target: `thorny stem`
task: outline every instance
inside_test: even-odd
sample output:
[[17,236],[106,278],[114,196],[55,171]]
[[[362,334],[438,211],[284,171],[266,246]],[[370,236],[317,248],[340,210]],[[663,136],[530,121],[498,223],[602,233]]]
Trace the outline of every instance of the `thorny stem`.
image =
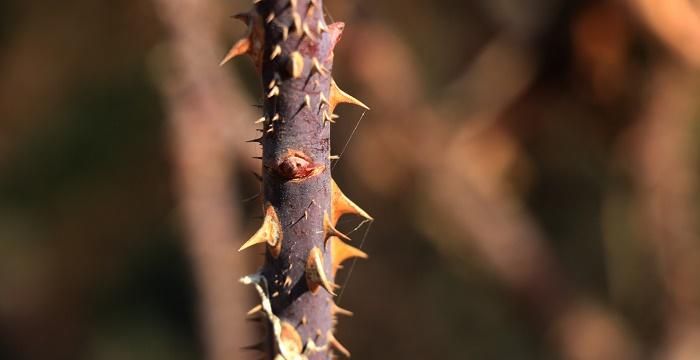
[[367,108],[364,104],[339,89],[331,77],[334,49],[344,28],[344,23],[325,24],[322,0],[258,0],[250,12],[236,16],[249,25],[249,36],[236,43],[222,63],[240,54],[251,55],[261,76],[264,97],[261,136],[255,140],[262,145],[262,176],[264,220],[262,227],[240,249],[259,244],[266,244],[265,264],[259,273],[242,279],[244,283],[255,284],[263,302],[250,312],[267,321],[270,330],[265,341],[251,348],[265,351],[268,359],[331,359],[335,350],[349,356],[349,352],[333,336],[336,314],[352,314],[335,306],[333,299],[337,286],[333,282],[342,261],[355,257],[366,258],[367,254],[345,243],[351,239],[334,228],[342,214],[355,214],[371,219],[369,215],[344,196],[331,177],[330,126],[335,120],[334,109],[338,103],[351,103]]

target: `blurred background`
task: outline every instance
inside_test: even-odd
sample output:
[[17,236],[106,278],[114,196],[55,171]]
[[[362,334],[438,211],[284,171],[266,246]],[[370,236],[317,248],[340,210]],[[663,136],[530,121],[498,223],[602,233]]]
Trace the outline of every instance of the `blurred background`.
[[[363,116],[360,108],[339,107],[340,120],[333,128],[333,153],[342,155],[333,170],[336,181],[349,196],[377,219],[360,227],[351,235],[371,257],[340,272],[340,305],[356,314],[339,322],[338,337],[357,359],[700,359],[700,233],[698,211],[700,156],[700,2],[689,0],[444,0],[325,0],[328,17],[348,24],[335,56],[334,76],[340,86],[373,108]],[[246,32],[230,15],[250,8],[250,1],[216,0],[31,1],[5,0],[0,7],[0,359],[102,360],[131,359],[257,359],[255,352],[238,350],[260,338],[259,325],[244,319],[244,312],[256,302],[256,293],[236,281],[257,268],[263,257],[235,251],[260,223],[259,185],[252,172],[259,170],[259,146],[243,142],[256,136],[253,121],[259,117],[260,88],[250,59],[239,58],[224,67],[217,66],[229,46]],[[346,218],[340,227],[352,231],[361,221]]]

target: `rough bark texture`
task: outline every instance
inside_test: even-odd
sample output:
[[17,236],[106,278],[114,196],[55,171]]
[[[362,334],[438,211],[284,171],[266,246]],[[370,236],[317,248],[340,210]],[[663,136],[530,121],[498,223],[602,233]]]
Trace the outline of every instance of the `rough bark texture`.
[[333,110],[338,103],[352,103],[365,107],[362,103],[341,91],[332,79],[333,49],[340,37],[344,23],[325,24],[322,0],[264,0],[255,2],[253,10],[236,17],[248,23],[249,35],[235,44],[223,62],[243,53],[251,55],[261,76],[264,96],[261,137],[253,140],[263,145],[262,170],[264,220],[260,229],[241,249],[264,243],[267,249],[265,265],[257,274],[246,277],[242,281],[256,286],[263,303],[250,312],[264,319],[270,330],[266,341],[252,348],[265,351],[269,359],[330,359],[334,350],[349,356],[348,351],[332,336],[336,314],[351,314],[334,306],[332,297],[337,286],[332,283],[341,261],[354,257],[366,257],[365,253],[346,244],[347,237],[335,229],[338,218],[344,214],[356,214],[370,219],[368,215],[345,197],[330,177],[330,126],[334,119]]

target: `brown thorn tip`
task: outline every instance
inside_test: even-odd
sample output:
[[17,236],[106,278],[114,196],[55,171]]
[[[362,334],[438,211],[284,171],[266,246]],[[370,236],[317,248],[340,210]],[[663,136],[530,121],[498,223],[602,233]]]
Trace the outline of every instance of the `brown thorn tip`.
[[219,64],[219,66],[222,66],[235,57],[249,52],[251,48],[251,42],[250,38],[241,39],[235,43],[224,58]]
[[329,217],[327,212],[324,212],[324,226],[325,238],[327,239],[333,236],[335,236],[342,239],[348,241],[352,241],[349,237],[338,230],[335,227],[331,221]]
[[270,60],[272,60],[278,56],[282,53],[282,49],[280,45],[276,45],[273,50],[270,56]]
[[283,235],[280,221],[279,220],[273,206],[267,204],[265,216],[263,222],[260,228],[249,240],[240,247],[239,251],[244,250],[254,245],[259,244],[266,243],[271,254],[275,259],[280,255]]
[[331,259],[332,263],[331,265],[332,273],[334,277],[338,269],[342,268],[342,263],[347,260],[351,258],[357,258],[366,259],[369,257],[365,252],[346,243],[334,236],[330,238],[330,242]]
[[334,79],[331,79],[330,102],[330,108],[332,112],[338,104],[343,103],[353,104],[361,107],[367,110],[371,109],[366,105],[357,99],[341,90],[338,86]]
[[355,214],[371,221],[375,220],[370,215],[353,202],[341,191],[336,182],[332,179],[331,200],[331,215],[332,224],[337,224],[338,219],[345,214]]
[[348,349],[343,346],[334,336],[330,330],[327,334],[328,341],[331,346],[345,356],[349,358],[351,355]]
[[353,312],[340,307],[338,305],[334,304],[331,305],[333,314],[348,316],[350,317],[354,315]]
[[319,287],[323,287],[329,293],[334,296],[333,288],[335,287],[328,279],[325,272],[325,268],[323,262],[323,256],[322,251],[317,247],[313,247],[308,256],[305,270],[305,274],[307,285],[310,291],[315,294]]

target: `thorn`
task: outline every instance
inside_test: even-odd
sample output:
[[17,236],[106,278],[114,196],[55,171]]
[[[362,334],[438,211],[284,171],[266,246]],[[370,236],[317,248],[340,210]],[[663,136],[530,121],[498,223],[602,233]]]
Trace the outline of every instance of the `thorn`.
[[263,123],[266,119],[266,117],[264,116],[260,118],[255,121],[254,124],[258,124]]
[[266,23],[270,23],[274,20],[276,15],[275,14],[275,13],[271,11],[269,15],[268,15],[266,19]]
[[357,99],[341,90],[338,86],[334,79],[331,79],[330,99],[330,103],[329,108],[332,113],[338,104],[343,103],[353,104],[361,107],[367,110],[371,109],[366,105]]
[[300,77],[303,71],[304,65],[304,59],[299,51],[293,51],[290,55],[287,65],[287,69],[289,74],[294,78]]
[[289,28],[287,26],[283,26],[282,29],[282,37],[283,41],[286,41],[288,39],[289,33]]
[[331,269],[334,277],[338,269],[342,268],[342,263],[347,260],[351,258],[356,258],[367,259],[368,255],[363,251],[348,244],[333,236],[330,240],[330,246],[332,266]]
[[339,160],[340,158],[340,156],[338,155],[329,155],[329,160]]
[[275,96],[279,95],[279,88],[278,86],[274,86],[270,91],[267,96],[267,98],[271,98]]
[[283,287],[288,287],[292,284],[292,280],[291,277],[287,276],[285,279],[284,284],[283,282]]
[[325,76],[326,75],[328,70],[320,63],[316,57],[313,57],[312,60],[312,70],[317,72],[323,76]]
[[293,10],[292,16],[293,20],[293,24],[295,28],[295,31],[298,36],[301,36],[303,33],[301,16],[295,11],[297,10]]
[[[301,337],[296,330],[294,326],[287,322],[282,321],[281,328],[278,341],[280,341],[278,345],[281,353],[289,355],[293,354],[296,355],[300,355],[303,349],[303,345]],[[287,358],[286,356],[283,358]]]
[[328,27],[322,19],[319,19],[317,23],[317,28],[320,33],[326,32],[330,31]]
[[238,40],[232,47],[224,58],[219,64],[219,66],[222,66],[235,57],[249,52],[251,48],[251,41],[249,37],[242,39]]
[[305,94],[304,103],[306,107],[310,109],[311,107],[311,99],[309,94]]
[[239,252],[257,244],[266,243],[269,251],[273,258],[277,258],[280,255],[283,236],[281,225],[273,206],[268,203],[263,223],[258,231],[245,243],[240,247]]
[[280,119],[280,114],[278,113],[276,113],[271,120],[272,122],[277,121]]
[[317,41],[317,38],[310,29],[307,23],[304,23],[302,27],[303,33],[303,34],[307,36],[311,39],[315,41]]
[[324,212],[324,218],[323,222],[325,237],[326,241],[329,237],[335,236],[342,239],[347,241],[351,241],[351,239],[346,235],[337,230],[331,222],[328,216],[328,212]]
[[325,268],[323,265],[322,251],[317,247],[311,248],[306,265],[305,274],[307,285],[310,291],[315,294],[320,286],[322,287],[332,295],[335,296],[333,290],[333,286],[328,279],[325,273]]
[[331,310],[333,314],[348,316],[350,317],[354,315],[353,312],[350,311],[340,307],[334,303],[331,306]]
[[247,140],[246,143],[262,143],[262,141],[263,137],[258,137],[260,138],[250,139],[252,140]]
[[276,45],[272,52],[270,56],[270,60],[272,60],[278,56],[282,53],[282,49],[280,45]]
[[254,159],[261,160],[262,160],[262,157],[258,156],[251,157]]
[[247,316],[251,316],[261,312],[262,310],[262,306],[260,303],[249,310],[246,314]]
[[276,79],[272,79],[268,85],[268,89],[273,89],[276,85]]
[[334,180],[331,180],[332,185],[331,194],[331,224],[337,224],[338,219],[345,214],[355,214],[371,221],[375,220],[366,212],[349,199],[339,188],[337,184]]
[[344,356],[349,357],[351,356],[350,352],[336,339],[332,333],[333,332],[329,330],[327,334],[328,343],[335,349],[344,355]]
[[323,121],[325,125],[325,122],[334,123],[335,123],[334,119],[333,118],[328,112],[324,110],[323,113]]
[[319,110],[322,106],[323,105],[330,105],[329,101],[328,100],[325,96],[323,92],[322,91],[319,95],[320,103]]
[[307,317],[305,316],[307,315],[303,315],[300,322],[302,326],[303,325],[306,325],[308,321]]

